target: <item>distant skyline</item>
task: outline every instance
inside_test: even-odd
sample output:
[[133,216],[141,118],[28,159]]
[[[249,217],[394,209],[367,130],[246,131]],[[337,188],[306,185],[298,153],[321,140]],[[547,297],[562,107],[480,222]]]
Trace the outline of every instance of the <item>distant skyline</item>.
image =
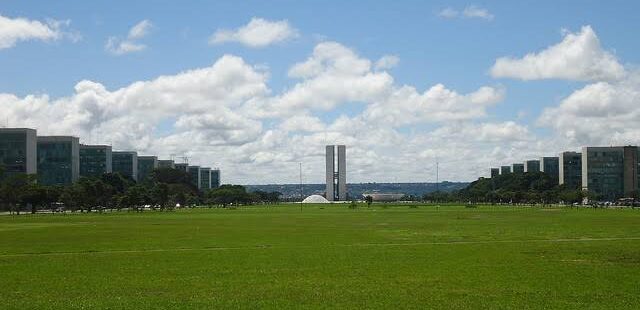
[[54,1],[9,1],[0,2],[0,120],[1,126],[37,128],[39,135],[77,135],[82,143],[111,144],[115,150],[136,150],[140,155],[189,156],[191,164],[221,167],[224,183],[253,184],[298,183],[299,162],[303,162],[304,183],[324,183],[324,145],[347,144],[347,182],[435,182],[436,157],[439,162],[439,180],[470,181],[489,174],[489,168],[579,149],[583,146],[640,144],[640,43],[634,30],[640,28],[639,3],[631,1],[473,1],[216,1],[210,4],[199,1]]

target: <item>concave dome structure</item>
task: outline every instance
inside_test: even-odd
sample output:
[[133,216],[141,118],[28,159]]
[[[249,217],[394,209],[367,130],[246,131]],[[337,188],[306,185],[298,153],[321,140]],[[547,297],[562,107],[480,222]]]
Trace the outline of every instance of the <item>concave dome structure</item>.
[[326,198],[320,195],[312,195],[310,196],[309,196],[302,201],[302,203],[331,203]]

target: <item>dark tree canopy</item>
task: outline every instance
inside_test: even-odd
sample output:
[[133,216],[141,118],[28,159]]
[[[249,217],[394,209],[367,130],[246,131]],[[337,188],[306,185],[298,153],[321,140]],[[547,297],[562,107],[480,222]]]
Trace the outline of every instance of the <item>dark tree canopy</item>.
[[149,208],[153,209],[168,210],[177,206],[184,207],[191,207],[202,204],[219,205],[224,206],[233,204],[273,203],[279,201],[281,194],[277,192],[261,192],[249,193],[243,186],[235,185],[224,185],[215,189],[205,189],[201,191],[191,183],[189,175],[183,171],[170,168],[155,169],[151,178],[138,183],[118,173],[110,173],[97,177],[83,177],[73,184],[66,186],[44,186],[37,183],[35,176],[23,174],[12,175],[0,180],[0,210],[10,210],[17,213],[23,210],[28,210],[34,213],[41,209],[47,209],[52,211],[63,210],[79,211],[84,212],[125,209],[139,211]]
[[437,201],[453,201],[503,203],[554,203],[558,202],[571,203],[580,202],[585,194],[577,189],[572,189],[557,185],[556,180],[549,175],[543,172],[528,172],[526,173],[513,173],[496,176],[492,178],[481,178],[471,183],[465,188],[459,191],[450,193],[442,193],[438,192],[425,195],[425,199]]

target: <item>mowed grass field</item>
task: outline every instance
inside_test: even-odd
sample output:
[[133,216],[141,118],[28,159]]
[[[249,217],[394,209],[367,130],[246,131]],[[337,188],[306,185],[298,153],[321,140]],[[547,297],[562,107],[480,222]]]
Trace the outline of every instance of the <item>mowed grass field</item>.
[[0,309],[157,309],[274,308],[487,309],[640,309],[640,210],[537,208],[507,207],[420,206],[411,208],[406,205],[349,209],[344,205],[318,206],[281,205],[232,209],[198,209],[169,212],[0,216]]

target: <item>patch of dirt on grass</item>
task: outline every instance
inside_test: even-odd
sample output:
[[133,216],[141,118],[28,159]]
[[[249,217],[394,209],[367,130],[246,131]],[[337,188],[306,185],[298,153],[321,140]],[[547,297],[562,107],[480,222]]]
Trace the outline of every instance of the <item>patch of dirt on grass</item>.
[[607,257],[606,260],[608,262],[618,264],[640,264],[640,257],[636,256],[621,254],[623,255],[612,255]]
[[594,261],[583,259],[562,259],[558,261],[562,262],[577,263],[590,263]]

